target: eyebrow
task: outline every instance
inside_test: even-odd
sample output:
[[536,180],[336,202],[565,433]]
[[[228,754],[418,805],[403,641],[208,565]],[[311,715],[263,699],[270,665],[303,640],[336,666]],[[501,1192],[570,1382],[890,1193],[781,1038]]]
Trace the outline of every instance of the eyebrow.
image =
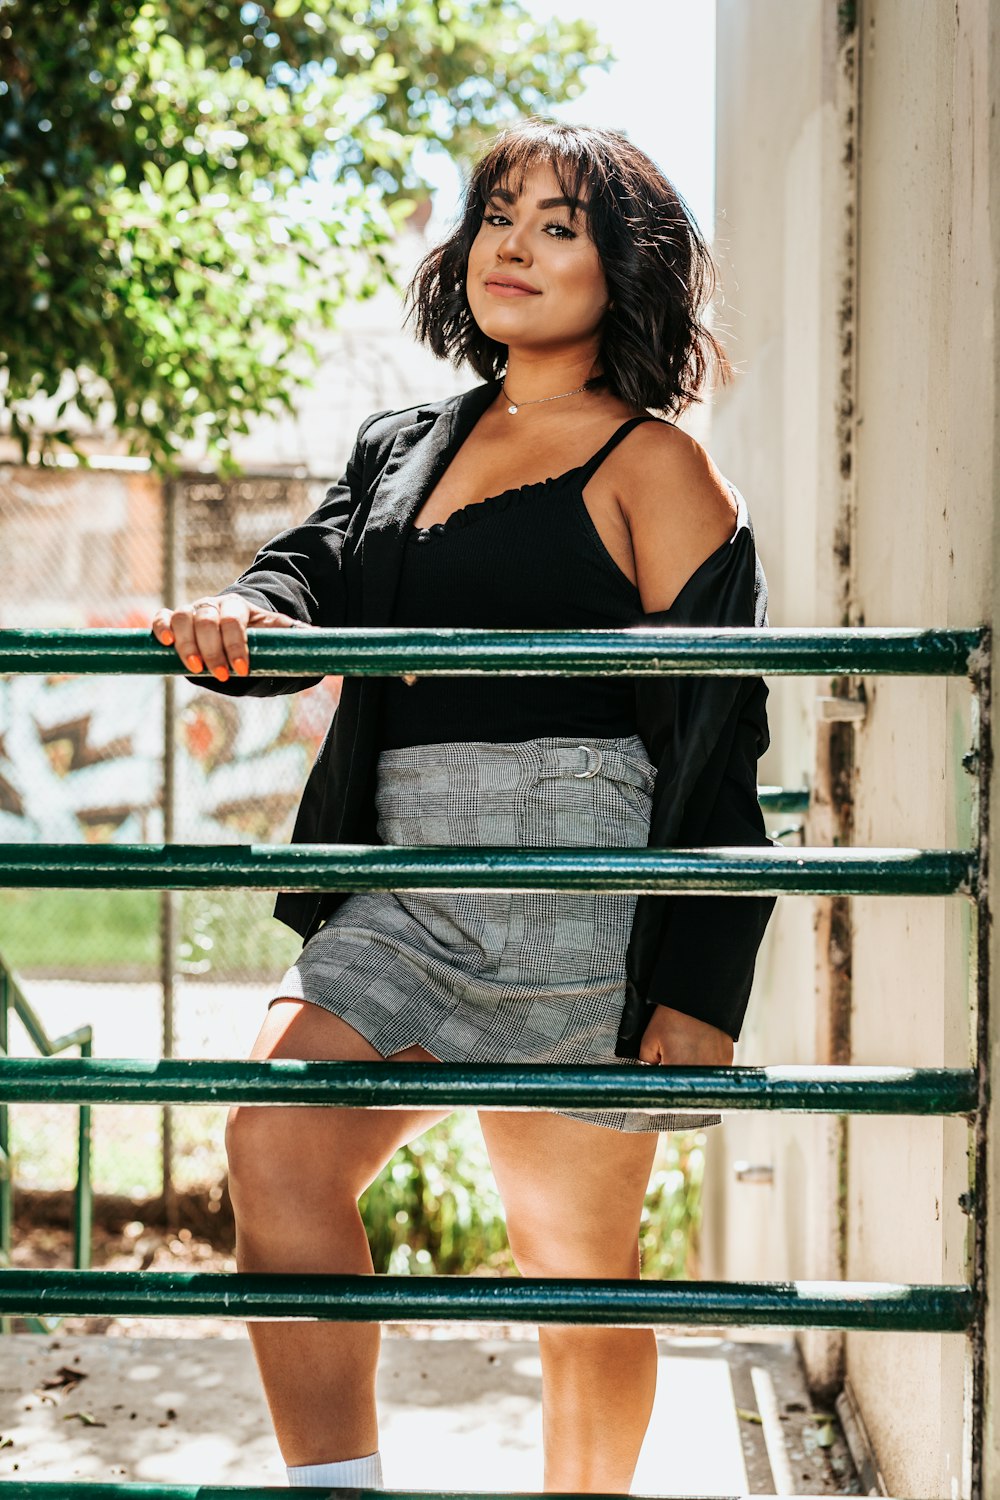
[[[576,200],[566,197],[555,197],[537,201],[536,207],[540,209],[548,209],[563,206],[567,207],[574,211],[578,209],[586,212],[590,206],[583,200]],[[508,190],[497,186],[489,195],[489,198],[496,198],[505,203],[512,205],[517,201],[515,195]]]

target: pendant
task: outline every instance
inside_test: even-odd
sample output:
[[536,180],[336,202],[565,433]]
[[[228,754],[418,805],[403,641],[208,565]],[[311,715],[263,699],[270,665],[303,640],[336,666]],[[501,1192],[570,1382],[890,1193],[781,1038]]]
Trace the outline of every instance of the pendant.
[[508,412],[511,414],[517,414],[518,410],[517,405],[510,405],[508,408]]

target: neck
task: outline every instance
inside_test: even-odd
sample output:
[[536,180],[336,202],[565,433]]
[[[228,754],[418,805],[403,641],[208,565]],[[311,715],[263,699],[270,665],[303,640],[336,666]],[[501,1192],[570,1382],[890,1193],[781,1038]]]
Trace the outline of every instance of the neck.
[[511,399],[523,403],[575,390],[598,373],[595,351],[590,349],[557,355],[538,355],[509,349],[507,372],[504,378],[504,386]]

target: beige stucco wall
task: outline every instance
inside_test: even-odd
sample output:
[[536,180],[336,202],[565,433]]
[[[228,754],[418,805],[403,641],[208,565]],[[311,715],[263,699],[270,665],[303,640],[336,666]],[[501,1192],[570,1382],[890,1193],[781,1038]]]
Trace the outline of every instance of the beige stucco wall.
[[[770,620],[773,625],[841,623],[842,606],[831,541],[843,501],[838,413],[842,377],[839,249],[843,216],[835,13],[820,4],[721,2],[718,9],[718,123],[715,251],[725,292],[720,327],[740,377],[714,397],[710,451],[747,497],[770,590]],[[829,1117],[733,1112],[708,1142],[703,1273],[735,1279],[835,1278],[840,1274],[836,1206],[837,1121]],[[814,925],[822,918],[821,904],[804,898],[780,899],[758,962],[755,989],[735,1058],[738,1064],[832,1062],[823,1009],[816,996]],[[772,744],[760,767],[761,781],[817,788],[816,697],[821,685],[809,678],[769,678]],[[827,1389],[839,1378],[840,1336],[821,1333],[809,1339],[812,1374]],[[773,1184],[735,1178],[735,1163],[740,1160],[773,1165]],[[795,821],[785,814],[769,819],[772,832]]]
[[[835,0],[718,0],[717,250],[726,296],[727,345],[746,373],[714,398],[710,449],[748,498],[771,588],[772,625],[971,625],[992,620],[996,609],[997,301],[1000,25],[987,0],[862,0],[854,34],[840,37]],[[709,1145],[704,1272],[714,1276],[957,1283],[967,1279],[967,1219],[956,1202],[968,1185],[969,1133],[963,1121],[741,1115],[733,1112]],[[972,1036],[969,975],[970,905],[961,898],[853,899],[850,988],[843,1014],[831,989],[826,902],[785,896],[768,936],[737,1061],[749,1064],[832,1061],[846,1041],[853,1063],[968,1066]],[[971,740],[969,687],[961,680],[872,677],[839,688],[866,701],[864,720],[839,732],[853,742],[854,844],[926,847],[969,845],[972,783],[960,760]],[[810,1335],[802,1344],[817,1384],[836,1389],[841,1355],[891,1492],[919,1496],[968,1494],[968,1349],[961,1335]],[[814,699],[831,691],[829,681],[772,678],[772,747],[761,768],[763,781],[811,782],[819,804],[807,822],[808,843],[829,843],[838,825],[824,804],[830,765]],[[735,1182],[736,1158],[774,1164],[771,1186]],[[836,1147],[845,1143],[843,1239],[838,1238]],[[996,1475],[989,1405],[985,1465]]]

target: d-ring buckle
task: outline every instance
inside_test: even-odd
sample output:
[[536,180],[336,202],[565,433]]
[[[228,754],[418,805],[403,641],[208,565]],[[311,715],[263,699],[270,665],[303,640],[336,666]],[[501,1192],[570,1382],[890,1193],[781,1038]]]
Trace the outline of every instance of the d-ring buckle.
[[584,771],[571,773],[577,779],[589,779],[597,775],[603,765],[603,758],[601,750],[581,744],[578,748],[584,751],[588,756],[593,758],[593,764],[589,764]]

